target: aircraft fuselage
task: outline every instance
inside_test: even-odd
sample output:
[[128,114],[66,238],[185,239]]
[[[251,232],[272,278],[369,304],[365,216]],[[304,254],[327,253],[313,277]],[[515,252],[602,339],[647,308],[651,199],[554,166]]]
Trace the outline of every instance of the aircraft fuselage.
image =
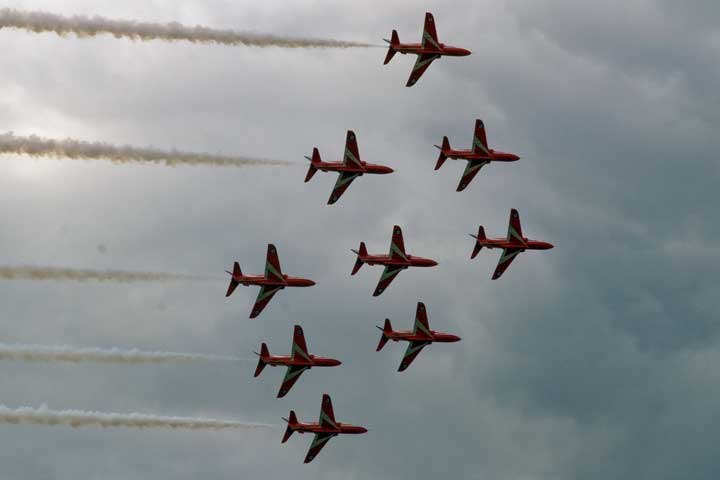
[[394,173],[393,169],[387,166],[362,162],[362,168],[361,168],[350,162],[346,164],[342,162],[322,162],[313,165],[316,168],[324,172],[341,172],[358,173],[361,175],[366,174],[385,174]]
[[429,55],[448,56],[452,56],[456,57],[463,56],[467,56],[472,53],[468,50],[463,48],[448,46],[442,43],[439,44],[441,50],[435,49],[425,48],[419,43],[401,43],[396,45],[392,45],[392,48],[396,51],[403,54]]
[[310,354],[310,362],[299,355],[294,359],[290,356],[271,356],[262,358],[263,362],[271,366],[296,366],[319,367],[329,367],[341,365],[341,361],[334,359],[325,357],[321,357]]
[[384,265],[410,267],[433,267],[439,265],[435,260],[409,255],[407,255],[407,261],[400,259],[394,258],[388,255],[367,255],[359,257],[363,263],[370,265]]
[[307,432],[312,433],[358,434],[366,433],[367,429],[363,427],[340,423],[341,422],[336,422],[337,428],[322,426],[318,423],[301,423],[293,424],[292,427],[293,431],[303,434]]
[[443,150],[443,154],[447,157],[452,159],[473,160],[477,160],[494,162],[513,162],[519,160],[520,157],[511,153],[502,152],[490,149],[491,157],[482,152],[478,153],[471,151],[473,150],[455,149],[451,149],[449,150]]
[[273,279],[269,279],[262,275],[232,275],[232,278],[239,283],[245,286],[257,285],[261,286],[265,285],[270,286],[281,286],[282,288],[289,287],[307,287],[315,285],[315,282],[311,280],[298,277],[294,277],[287,275],[283,275],[283,281]]
[[450,343],[460,341],[460,336],[438,332],[431,330],[432,337],[428,338],[427,336],[419,335],[411,331],[399,331],[385,332],[384,335],[389,339],[395,341],[406,341],[410,342],[415,341],[421,342],[422,341],[444,343]]
[[533,240],[523,237],[524,241],[524,244],[512,243],[505,238],[497,239],[486,239],[477,241],[479,244],[486,248],[514,249],[519,248],[523,250],[546,250],[554,248],[554,245],[550,243],[541,241]]

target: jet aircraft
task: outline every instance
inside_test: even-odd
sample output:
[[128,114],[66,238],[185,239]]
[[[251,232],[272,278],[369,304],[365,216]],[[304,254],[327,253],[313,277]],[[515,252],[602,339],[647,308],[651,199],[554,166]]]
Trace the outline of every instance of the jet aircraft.
[[281,398],[285,396],[298,379],[303,372],[314,367],[324,367],[339,366],[341,362],[335,359],[316,356],[308,353],[303,330],[299,325],[294,325],[293,339],[291,347],[291,354],[288,356],[271,356],[266,343],[262,343],[260,353],[254,352],[260,357],[255,372],[254,377],[258,377],[266,365],[274,366],[287,366],[287,371],[282,384],[276,398]]
[[379,351],[384,347],[388,340],[396,341],[407,341],[409,344],[399,367],[397,371],[405,371],[412,362],[424,347],[434,342],[440,342],[444,343],[461,341],[461,338],[455,335],[437,332],[430,329],[425,304],[418,301],[414,326],[412,331],[393,331],[389,318],[385,320],[384,327],[376,326],[383,332],[376,350]]
[[254,318],[258,316],[276,293],[281,290],[287,287],[307,287],[315,285],[314,281],[307,279],[290,276],[282,273],[276,247],[272,244],[268,244],[265,271],[264,275],[243,275],[238,262],[234,262],[233,272],[225,271],[232,276],[226,293],[226,297],[230,296],[239,284],[246,286],[257,285],[261,287],[258,296],[250,314],[249,318]]
[[328,204],[333,204],[337,202],[340,197],[350,185],[354,179],[365,174],[387,174],[394,171],[391,167],[363,162],[360,158],[356,136],[353,131],[348,130],[346,140],[345,149],[342,162],[322,162],[317,148],[313,149],[312,157],[305,156],[311,163],[305,178],[305,182],[308,182],[318,170],[326,172],[338,172],[339,176],[332,192],[328,200]]
[[509,266],[518,254],[526,250],[545,250],[552,249],[554,246],[550,243],[529,239],[523,236],[519,215],[517,209],[511,209],[507,238],[497,239],[487,239],[483,226],[480,226],[477,235],[469,235],[477,240],[471,255],[471,259],[474,259],[483,247],[490,248],[501,248],[503,251],[492,277],[493,280],[498,279]]
[[283,418],[288,424],[282,440],[282,444],[286,442],[294,432],[303,433],[307,432],[316,434],[313,440],[303,463],[309,463],[314,459],[329,440],[334,437],[341,434],[359,434],[366,433],[367,429],[363,427],[340,423],[335,420],[331,399],[328,394],[324,394],[322,398],[320,417],[318,423],[302,423],[298,422],[295,412],[291,410],[288,419]]
[[471,54],[470,50],[446,45],[439,42],[436,31],[434,17],[430,12],[425,14],[425,20],[421,43],[412,43],[406,44],[400,43],[397,31],[393,29],[390,40],[384,39],[390,46],[383,64],[388,64],[397,52],[404,54],[414,54],[418,55],[417,59],[406,85],[408,87],[413,86],[423,74],[433,61],[443,56],[466,56]]
[[437,265],[437,262],[433,260],[406,254],[402,232],[400,226],[394,225],[390,248],[389,255],[369,255],[364,242],[360,243],[359,250],[352,250],[357,256],[351,275],[355,275],[364,264],[373,265],[384,265],[385,268],[374,292],[372,296],[378,296],[385,290],[400,271],[412,267],[432,267]]
[[492,162],[514,162],[521,158],[514,154],[497,151],[489,148],[488,146],[484,124],[482,120],[476,119],[475,128],[471,150],[460,150],[452,149],[447,136],[443,137],[442,146],[433,145],[441,151],[434,170],[439,170],[447,158],[465,160],[467,160],[467,164],[457,188],[458,192],[464,190],[483,166]]

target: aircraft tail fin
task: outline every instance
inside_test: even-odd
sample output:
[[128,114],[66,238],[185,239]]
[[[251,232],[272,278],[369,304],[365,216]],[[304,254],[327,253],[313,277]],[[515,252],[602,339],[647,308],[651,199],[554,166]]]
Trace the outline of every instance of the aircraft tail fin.
[[234,291],[239,284],[239,281],[235,279],[242,276],[242,272],[240,266],[238,262],[234,262],[233,272],[225,271],[232,276],[226,293],[226,297],[229,297]]
[[287,419],[283,418],[288,424],[281,443],[285,443],[290,437],[294,432],[294,428],[298,423],[297,418],[295,412],[291,410]]
[[481,250],[484,244],[483,243],[487,238],[485,234],[484,228],[483,226],[479,226],[478,232],[477,236],[471,234],[471,238],[472,237],[476,239],[476,243],[474,247],[473,251],[471,255],[471,259],[474,259]]
[[447,154],[451,149],[448,138],[447,136],[443,136],[443,141],[441,146],[433,145],[440,150],[440,152],[435,168],[435,170],[439,170],[447,158]]
[[304,181],[308,182],[318,170],[318,166],[321,162],[320,154],[317,148],[313,148],[313,152],[312,157],[305,156],[311,163],[310,165]]
[[388,64],[391,60],[397,51],[396,48],[400,43],[398,34],[396,30],[393,30],[391,36],[391,40],[384,39],[389,45],[388,51],[383,64]]
[[389,319],[385,319],[384,328],[376,327],[382,331],[382,334],[380,340],[376,349],[376,351],[380,351],[385,345],[389,339],[389,335],[392,331],[392,327]]
[[367,249],[364,242],[361,242],[360,245],[359,250],[352,250],[357,256],[355,264],[351,273],[351,275],[355,275],[365,262],[361,259],[368,255]]
[[269,356],[269,350],[265,342],[261,343],[261,349],[260,353],[255,352],[259,358],[257,366],[253,377],[258,377],[261,373],[267,364],[266,360]]

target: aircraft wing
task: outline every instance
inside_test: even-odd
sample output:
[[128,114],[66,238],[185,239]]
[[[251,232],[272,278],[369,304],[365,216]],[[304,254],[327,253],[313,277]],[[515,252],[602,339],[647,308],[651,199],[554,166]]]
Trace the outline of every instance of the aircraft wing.
[[430,332],[428,319],[427,316],[426,308],[423,302],[418,302],[417,306],[415,322],[413,330],[413,334],[424,336],[428,338],[432,338],[432,333]]
[[276,247],[272,244],[268,244],[267,254],[266,258],[265,277],[272,280],[285,281],[282,273],[278,255]]
[[390,265],[386,266],[373,294],[373,296],[378,296],[389,286],[392,281],[397,275],[404,267],[400,266],[393,266]]
[[402,371],[406,370],[413,361],[424,347],[431,342],[425,341],[411,341],[408,346],[400,365],[398,371]]
[[328,394],[323,394],[320,416],[319,421],[320,426],[328,428],[338,428],[335,419],[331,399]]
[[296,382],[304,371],[310,367],[304,366],[292,365],[287,367],[288,368],[282,384],[278,393],[278,398],[281,398],[285,396]]
[[464,190],[474,178],[481,168],[489,162],[480,160],[480,161],[473,160],[469,160],[464,171],[457,188],[457,192]]
[[308,463],[312,461],[318,454],[327,443],[330,439],[337,435],[336,433],[316,433],[309,450],[305,458],[304,463]]
[[340,172],[337,180],[327,204],[334,204],[346,190],[350,185],[354,179],[358,177],[360,174],[356,172]]
[[406,84],[407,87],[413,86],[423,74],[434,60],[441,56],[437,54],[422,54],[417,56],[418,57],[408,80]]
[[523,237],[519,215],[518,211],[515,208],[511,209],[509,223],[507,240],[511,243],[519,244],[520,245],[524,245],[525,241]]
[[503,251],[496,268],[491,279],[495,280],[499,278],[509,266],[518,254],[524,250],[521,248],[507,248],[503,250]]
[[362,168],[362,162],[361,162],[357,143],[356,136],[352,130],[348,130],[346,140],[346,144],[344,153],[343,158],[343,165],[351,165]]
[[427,12],[425,18],[421,44],[423,49],[430,49],[440,51],[442,50],[439,43],[435,25],[434,17],[431,13]]
[[293,342],[291,348],[291,358],[294,360],[303,360],[310,361],[311,359],[309,355],[305,340],[303,329],[298,325],[294,326]]
[[408,259],[405,251],[404,242],[402,231],[399,226],[395,225],[393,231],[389,253],[390,257],[396,260],[402,260],[407,261]]
[[484,124],[481,119],[477,119],[476,121],[472,145],[472,152],[478,154],[482,153],[490,157],[492,156],[489,150],[486,135]]
[[254,305],[251,313],[250,318],[254,318],[258,316],[263,310],[270,301],[274,295],[278,291],[283,288],[280,286],[269,286],[263,285],[259,291],[258,296]]

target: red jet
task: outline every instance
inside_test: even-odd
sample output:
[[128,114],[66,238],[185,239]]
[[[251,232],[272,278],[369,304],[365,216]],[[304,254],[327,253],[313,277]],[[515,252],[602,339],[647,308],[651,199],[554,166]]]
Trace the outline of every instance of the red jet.
[[393,331],[390,320],[386,318],[384,328],[376,327],[382,331],[382,335],[378,345],[375,351],[380,351],[389,339],[395,342],[400,341],[407,341],[409,344],[399,367],[398,371],[405,371],[412,362],[424,347],[434,342],[448,343],[460,341],[462,339],[455,335],[437,332],[430,329],[425,306],[423,302],[418,302],[417,307],[414,327],[412,331]]
[[404,44],[400,43],[397,31],[393,30],[390,40],[384,39],[390,46],[383,64],[388,64],[397,52],[404,54],[416,54],[418,57],[406,85],[408,87],[413,86],[430,65],[433,61],[443,56],[466,56],[471,54],[470,50],[445,45],[439,42],[435,27],[435,22],[432,14],[428,12],[425,16],[425,20],[421,43]]
[[520,159],[518,155],[498,151],[488,148],[484,124],[481,119],[476,120],[474,135],[471,150],[458,150],[452,149],[447,136],[443,137],[442,146],[433,145],[441,151],[434,170],[439,170],[447,158],[456,159],[467,160],[467,165],[456,191],[461,191],[465,189],[483,166],[492,162],[513,162]]
[[232,276],[226,295],[226,298],[230,296],[239,284],[246,286],[255,285],[261,286],[261,288],[249,318],[254,318],[258,316],[278,291],[287,287],[307,287],[315,285],[314,281],[307,279],[289,276],[282,273],[276,247],[272,244],[268,244],[265,272],[263,276],[257,275],[243,275],[238,262],[234,262],[233,272],[225,271]]
[[389,167],[381,165],[366,163],[360,159],[356,136],[353,131],[348,130],[346,140],[346,144],[342,162],[322,162],[317,148],[313,149],[312,157],[306,157],[311,163],[305,179],[307,183],[313,176],[317,170],[321,170],[325,172],[338,172],[339,176],[327,204],[333,204],[337,202],[340,197],[350,185],[354,179],[365,174],[384,174],[393,173],[393,169]]
[[285,377],[276,398],[281,398],[285,396],[298,379],[303,372],[314,367],[328,367],[337,366],[341,364],[339,360],[321,357],[310,354],[308,352],[302,328],[295,324],[290,356],[271,356],[266,343],[261,343],[261,353],[254,352],[259,356],[258,364],[253,377],[258,377],[267,364],[273,367],[280,365],[288,367]]
[[406,254],[402,232],[399,226],[395,225],[393,229],[393,233],[391,242],[389,255],[369,255],[364,242],[360,243],[359,251],[352,250],[357,256],[357,260],[350,275],[355,275],[359,270],[363,264],[374,265],[384,265],[385,269],[372,296],[378,296],[385,290],[400,271],[412,267],[432,267],[437,265],[436,261]]
[[288,424],[288,425],[281,443],[285,443],[289,439],[293,432],[298,432],[302,434],[306,432],[314,433],[315,435],[309,450],[305,458],[304,463],[308,463],[312,461],[331,438],[340,434],[359,434],[366,433],[367,429],[363,427],[340,423],[335,421],[331,399],[328,394],[324,394],[322,400],[320,416],[318,423],[302,423],[298,422],[295,412],[291,410],[288,419],[283,418]]
[[479,226],[478,235],[469,235],[477,240],[470,258],[474,259],[483,247],[491,248],[501,248],[503,251],[498,264],[492,277],[493,280],[498,279],[509,266],[517,255],[526,250],[545,250],[552,249],[554,246],[550,243],[528,239],[527,237],[523,237],[519,215],[517,209],[511,209],[507,239],[488,239],[485,235],[483,226]]

